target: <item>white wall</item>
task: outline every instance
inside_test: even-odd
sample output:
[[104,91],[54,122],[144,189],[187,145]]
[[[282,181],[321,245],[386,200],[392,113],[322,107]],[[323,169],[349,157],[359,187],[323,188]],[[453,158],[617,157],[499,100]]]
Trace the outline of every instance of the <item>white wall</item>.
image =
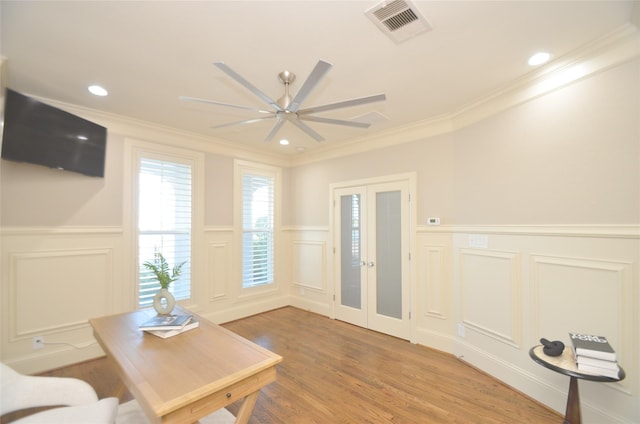
[[[391,147],[299,166],[292,169],[292,193],[302,201],[294,205],[293,255],[307,260],[310,268],[324,262],[323,281],[314,281],[311,291],[303,273],[306,264],[295,262],[291,290],[292,304],[332,316],[333,279],[332,240],[328,209],[329,183],[414,171],[417,175],[417,228],[414,237],[414,303],[413,341],[453,354],[563,413],[569,380],[532,362],[527,351],[542,337],[568,342],[567,332],[578,331],[609,336],[628,377],[618,384],[580,382],[584,423],[640,422],[638,364],[640,349],[639,325],[640,201],[640,61],[634,60],[514,107],[453,132]],[[429,216],[440,216],[443,225],[436,227],[425,225]],[[464,329],[464,337],[458,334],[459,325]]]
[[[94,339],[88,322],[90,318],[131,310],[137,307],[134,260],[136,256],[131,247],[133,207],[129,199],[135,177],[128,165],[134,143],[146,143],[160,149],[181,148],[204,154],[203,188],[193,236],[194,247],[192,299],[180,303],[216,322],[227,321],[290,304],[287,279],[282,276],[270,291],[257,294],[240,293],[237,260],[234,256],[237,240],[233,216],[233,158],[255,161],[266,161],[280,167],[286,162],[279,158],[229,148],[193,135],[155,126],[147,126],[135,121],[54,103],[53,104],[108,127],[107,153],[105,178],[93,178],[34,165],[0,161],[1,263],[1,359],[21,371],[33,373],[61,366],[103,354]],[[32,349],[32,338],[44,335],[45,349]],[[287,258],[282,256],[276,268],[286,270],[283,264]],[[284,209],[291,209],[285,202]]]
[[[567,331],[580,330],[609,336],[629,377],[619,384],[580,383],[585,422],[640,422],[638,368],[640,353],[639,305],[640,211],[640,60],[636,59],[599,69],[588,77],[556,91],[532,95],[499,113],[455,115],[449,131],[422,132],[420,127],[395,134],[391,147],[367,148],[353,154],[296,164],[283,172],[284,210],[278,264],[278,285],[272,292],[250,297],[238,296],[232,201],[233,158],[243,158],[288,167],[289,161],[219,147],[211,140],[88,111],[70,110],[109,127],[107,176],[103,181],[21,164],[0,162],[1,214],[1,358],[24,372],[35,372],[100,355],[86,319],[135,308],[135,286],[132,279],[124,194],[129,183],[122,168],[129,138],[205,152],[205,187],[202,228],[197,229],[199,263],[195,264],[194,299],[187,306],[219,322],[290,304],[332,316],[334,283],[329,222],[329,184],[415,171],[417,190],[412,281],[414,285],[412,340],[456,355],[562,412],[569,380],[531,362],[527,350],[541,337],[565,339]],[[45,335],[46,349],[34,351],[30,342],[35,335]],[[425,225],[430,215],[442,218],[439,228]],[[465,337],[458,336],[458,323],[465,329]]]

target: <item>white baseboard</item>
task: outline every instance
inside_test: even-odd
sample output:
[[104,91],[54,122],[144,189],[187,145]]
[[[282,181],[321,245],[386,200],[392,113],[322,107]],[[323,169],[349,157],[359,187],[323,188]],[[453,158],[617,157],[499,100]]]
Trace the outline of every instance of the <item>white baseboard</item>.
[[36,374],[66,366],[70,364],[81,362],[104,356],[105,354],[97,343],[83,348],[74,348],[70,346],[59,350],[42,354],[25,356],[13,361],[4,362],[13,368],[17,371],[24,374]]
[[305,310],[325,316],[329,317],[333,317],[332,305],[326,303],[316,302],[303,297],[293,295],[290,298],[290,306]]
[[417,328],[414,334],[414,338],[413,342],[420,345],[447,353],[454,354],[455,344],[455,338],[448,334],[435,332],[422,328]]
[[284,307],[289,305],[290,301],[289,296],[280,296],[275,298],[265,299],[261,299],[253,302],[240,304],[229,307],[225,307],[224,311],[202,312],[195,311],[203,317],[215,323],[225,323],[272,310]]
[[[544,379],[550,371],[540,366],[538,371],[530,372],[506,361],[502,360],[468,344],[457,340],[456,351],[461,360],[487,373],[529,397],[555,410],[563,416],[565,412],[570,378],[560,375],[555,379],[559,384],[552,383]],[[634,424],[610,410],[605,410],[593,404],[585,399],[581,399],[581,414],[584,422],[593,423],[624,424]],[[579,380],[578,385],[587,384],[615,384],[613,383],[593,383]]]

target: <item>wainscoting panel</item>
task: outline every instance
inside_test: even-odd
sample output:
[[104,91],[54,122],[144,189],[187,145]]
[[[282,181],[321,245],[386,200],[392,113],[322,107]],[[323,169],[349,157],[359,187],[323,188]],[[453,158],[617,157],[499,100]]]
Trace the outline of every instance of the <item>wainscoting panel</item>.
[[210,302],[223,299],[228,297],[230,289],[229,285],[233,280],[232,276],[233,268],[233,254],[231,244],[223,241],[221,242],[212,242],[208,244],[207,253],[208,262],[207,260],[209,288],[208,290]]
[[412,308],[414,320],[413,342],[447,352],[453,352],[455,341],[455,311],[454,292],[452,272],[452,232],[450,227],[444,226],[418,226],[416,235],[415,252],[412,256]]
[[[25,253],[14,253],[10,255],[10,299],[9,308],[12,324],[10,341],[76,328],[87,324],[87,317],[106,315],[111,311],[111,294],[113,290],[111,274],[113,250],[107,249],[96,250],[90,249],[81,250],[36,251]],[[70,298],[84,300],[71,308],[66,307]]]
[[334,288],[332,260],[329,260],[330,249],[329,230],[325,227],[292,227],[285,230],[289,244],[288,252],[290,256],[289,275],[291,282],[290,288],[291,300],[291,305],[331,317],[334,317],[333,306],[333,296]]
[[323,241],[303,241],[297,240],[293,242],[293,284],[307,288],[326,291],[326,243]]
[[612,344],[626,373],[624,381],[612,383],[579,382],[583,423],[640,423],[639,395],[640,309],[640,239],[637,227],[592,226],[578,226],[531,227],[520,226],[464,227],[453,229],[454,309],[454,335],[454,355],[564,414],[569,382],[568,377],[540,366],[529,357],[529,349],[540,343],[540,338],[560,340],[570,347],[569,332],[573,331],[606,336]]
[[627,262],[614,262],[594,259],[533,255],[532,260],[534,303],[533,311],[537,337],[544,337],[555,340],[568,340],[568,335],[560,333],[557,329],[571,329],[575,332],[605,336],[617,353],[621,364],[631,364],[633,360],[631,352],[633,336],[633,309],[632,264]]
[[442,277],[446,272],[445,253],[445,247],[439,246],[426,245],[421,247],[419,257],[420,275],[424,276],[424,297],[421,297],[419,302],[421,303],[420,309],[429,317],[441,319],[447,319],[447,297],[446,299],[447,287],[443,284],[447,281]]
[[520,257],[517,253],[485,250],[462,249],[460,253],[460,270],[462,293],[462,321],[467,328],[480,332],[489,337],[517,348],[520,346],[522,338],[521,318],[522,304],[521,298]]
[[[96,357],[103,353],[94,338],[88,319],[130,310],[135,294],[134,287],[124,272],[122,228],[116,227],[78,227],[68,228],[58,227],[54,228],[14,228],[2,230],[2,360],[22,372],[33,373]],[[34,349],[32,339],[37,336],[43,336],[44,348]]]

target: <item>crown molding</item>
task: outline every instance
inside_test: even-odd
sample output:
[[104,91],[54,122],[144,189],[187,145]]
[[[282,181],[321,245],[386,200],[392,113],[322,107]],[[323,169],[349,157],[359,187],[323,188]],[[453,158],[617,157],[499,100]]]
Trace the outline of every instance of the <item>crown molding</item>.
[[[52,105],[95,121],[109,128],[109,132],[125,136],[188,148],[208,153],[254,161],[282,167],[293,167],[426,139],[440,135],[452,133],[503,111],[539,97],[605,70],[640,57],[640,33],[637,26],[628,23],[529,74],[452,112],[404,126],[390,129],[372,136],[361,137],[333,145],[326,145],[305,153],[291,156],[247,147],[227,141],[145,121],[48,99],[37,98]],[[567,78],[571,71],[580,69],[579,73]],[[6,64],[6,59],[2,58],[1,64]],[[549,84],[555,79],[556,84]]]
[[209,137],[163,125],[116,114],[110,113],[49,99],[33,96],[37,99],[51,105],[91,120],[108,128],[108,133],[116,134],[125,137],[143,140],[147,140],[162,144],[195,150],[202,152],[265,163],[276,166],[285,167],[290,166],[290,160],[287,155],[254,149],[213,137]]
[[640,33],[637,27],[629,23],[624,25],[613,31],[552,62],[536,71],[528,74],[493,92],[464,106],[456,111],[409,125],[390,130],[371,137],[364,137],[341,143],[337,146],[326,146],[292,158],[291,166],[298,166],[371,150],[425,139],[439,135],[451,133],[506,110],[534,99],[605,70],[640,57]]

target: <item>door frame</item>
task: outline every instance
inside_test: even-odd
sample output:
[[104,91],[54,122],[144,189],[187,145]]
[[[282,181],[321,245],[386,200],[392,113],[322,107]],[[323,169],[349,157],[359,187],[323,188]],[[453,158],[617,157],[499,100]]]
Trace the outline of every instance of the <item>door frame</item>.
[[407,172],[362,179],[352,180],[329,184],[329,214],[330,218],[329,233],[330,252],[332,253],[330,279],[331,314],[330,318],[336,319],[336,297],[338,274],[341,271],[336,267],[339,238],[336,229],[337,225],[335,221],[334,206],[335,195],[337,190],[354,187],[397,182],[404,182],[408,183],[409,197],[408,213],[409,217],[408,230],[409,260],[409,312],[410,330],[409,341],[415,344],[415,324],[416,320],[414,314],[416,310],[416,276],[415,243],[417,200],[417,192],[416,188],[417,172]]

